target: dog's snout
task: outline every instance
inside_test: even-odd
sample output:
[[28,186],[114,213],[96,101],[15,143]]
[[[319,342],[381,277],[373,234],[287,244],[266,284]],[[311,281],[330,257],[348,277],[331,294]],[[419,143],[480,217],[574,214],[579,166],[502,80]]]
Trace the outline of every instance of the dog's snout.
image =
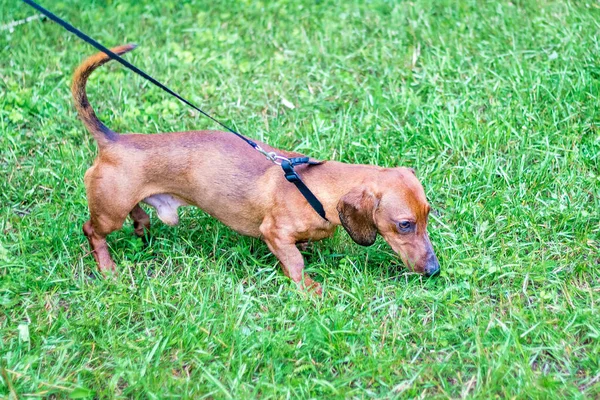
[[439,275],[440,271],[440,265],[435,254],[432,253],[428,258],[427,263],[425,269],[425,276],[430,277]]

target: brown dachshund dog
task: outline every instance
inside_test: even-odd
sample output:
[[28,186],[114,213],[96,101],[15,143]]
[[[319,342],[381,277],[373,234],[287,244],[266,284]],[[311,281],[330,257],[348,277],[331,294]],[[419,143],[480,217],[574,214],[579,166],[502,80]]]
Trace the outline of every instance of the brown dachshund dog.
[[[178,223],[178,206],[195,205],[241,234],[261,238],[281,263],[285,275],[301,286],[320,294],[321,286],[304,273],[304,259],[296,244],[318,240],[331,236],[338,225],[342,225],[356,243],[365,246],[373,245],[378,232],[411,270],[430,276],[438,273],[440,268],[427,233],[427,222],[430,209],[422,186],[411,168],[385,168],[328,161],[315,165],[303,165],[296,168],[306,184],[323,204],[327,220],[320,217],[311,207],[294,185],[285,180],[282,170],[234,135],[216,131],[197,131],[147,135],[141,134],[118,135],[100,122],[90,105],[85,90],[86,82],[92,71],[110,60],[106,54],[100,53],[85,60],[75,72],[72,90],[79,115],[98,143],[99,153],[93,165],[85,174],[85,183],[91,218],[82,227],[101,272],[115,271],[115,265],[110,256],[106,240],[108,234],[121,228],[128,215],[132,218],[137,236],[143,236],[150,225],[150,217],[138,204],[142,202],[155,208],[158,216],[165,224],[174,225]],[[277,149],[258,142],[265,149],[286,157],[298,157],[303,155]],[[119,55],[134,49],[133,44],[111,49]]]

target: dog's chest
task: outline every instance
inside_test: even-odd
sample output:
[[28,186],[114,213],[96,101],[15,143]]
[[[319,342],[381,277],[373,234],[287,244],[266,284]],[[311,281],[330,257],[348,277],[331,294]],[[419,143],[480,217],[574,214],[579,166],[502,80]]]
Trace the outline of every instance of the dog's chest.
[[304,229],[296,233],[296,237],[298,241],[318,241],[329,237],[333,235],[337,227],[330,223],[323,221],[312,227],[308,229]]

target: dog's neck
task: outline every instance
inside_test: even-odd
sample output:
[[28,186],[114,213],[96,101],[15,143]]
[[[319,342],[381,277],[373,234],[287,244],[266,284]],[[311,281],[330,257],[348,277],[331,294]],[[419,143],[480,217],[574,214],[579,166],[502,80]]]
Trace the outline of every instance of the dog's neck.
[[[333,161],[329,161],[321,165],[310,167],[310,172],[301,174],[306,177],[305,182],[315,195],[321,202],[326,212],[327,219],[334,225],[341,225],[341,223],[337,209],[338,204],[341,198],[357,186],[364,185],[372,179],[374,173],[381,169],[380,167],[368,165],[347,164]],[[340,177],[349,176],[350,173],[354,179],[340,179]],[[319,179],[309,179],[312,174],[318,175]]]

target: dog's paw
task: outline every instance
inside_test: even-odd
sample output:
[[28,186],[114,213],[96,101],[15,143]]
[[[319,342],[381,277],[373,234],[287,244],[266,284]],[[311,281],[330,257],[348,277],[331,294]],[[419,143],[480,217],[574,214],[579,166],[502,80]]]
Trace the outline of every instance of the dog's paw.
[[322,286],[320,283],[316,282],[315,283],[310,289],[311,293],[312,293],[317,296],[322,297],[323,293]]
[[310,278],[305,278],[303,285],[303,290],[310,294],[318,296],[322,296],[322,285],[318,282],[314,281]]
[[298,242],[296,243],[296,247],[301,251],[303,252],[307,250],[309,248],[309,244],[311,244],[307,241],[301,241],[303,242]]

